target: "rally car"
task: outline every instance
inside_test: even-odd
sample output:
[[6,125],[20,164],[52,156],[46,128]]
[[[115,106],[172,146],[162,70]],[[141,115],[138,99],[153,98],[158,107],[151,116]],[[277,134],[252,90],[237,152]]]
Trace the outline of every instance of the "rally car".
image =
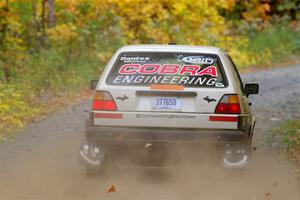
[[86,121],[86,127],[85,134],[87,142],[82,145],[80,152],[81,159],[88,168],[100,169],[105,159],[107,147],[123,144],[129,144],[141,143],[145,144],[178,142],[217,143],[222,145],[221,162],[224,166],[243,166],[250,161],[252,149],[252,139],[255,120],[250,111],[248,95],[258,93],[258,84],[243,84],[236,67],[230,56],[220,48],[204,46],[186,46],[174,45],[131,45],[122,47],[112,56],[99,80],[91,81],[91,89],[95,90],[94,93],[89,117]]

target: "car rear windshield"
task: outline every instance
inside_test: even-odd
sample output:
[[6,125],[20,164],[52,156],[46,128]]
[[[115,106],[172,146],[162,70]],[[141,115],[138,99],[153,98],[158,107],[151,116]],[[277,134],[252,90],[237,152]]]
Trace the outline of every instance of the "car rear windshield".
[[213,54],[186,53],[160,52],[127,52],[119,55],[112,68],[106,80],[107,85],[130,86],[147,86],[160,84],[167,85],[181,85],[185,87],[191,87],[222,88],[227,86],[227,83],[223,68],[218,56]]

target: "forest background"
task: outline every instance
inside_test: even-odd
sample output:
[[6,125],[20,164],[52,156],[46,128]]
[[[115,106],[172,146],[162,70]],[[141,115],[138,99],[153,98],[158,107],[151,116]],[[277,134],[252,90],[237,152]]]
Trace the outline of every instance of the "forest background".
[[109,58],[116,49],[127,44],[166,44],[172,41],[181,44],[218,46],[226,50],[233,58],[240,69],[253,69],[290,63],[299,62],[300,48],[300,0],[254,0],[250,1],[236,0],[90,0],[0,0],[0,139],[6,137],[25,124],[70,102],[77,98],[88,96],[86,90],[89,80],[99,77]]

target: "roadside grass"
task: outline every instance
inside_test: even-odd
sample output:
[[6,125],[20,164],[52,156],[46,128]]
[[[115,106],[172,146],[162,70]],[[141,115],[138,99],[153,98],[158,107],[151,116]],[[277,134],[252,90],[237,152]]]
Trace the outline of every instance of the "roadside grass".
[[240,34],[245,35],[248,40],[247,45],[243,45],[237,47],[241,55],[245,55],[244,57],[242,56],[232,57],[236,62],[241,70],[246,71],[250,71],[253,67],[257,69],[264,68],[272,68],[278,66],[282,66],[285,64],[294,64],[300,62],[300,24],[293,26],[289,23],[285,21],[273,24],[269,24],[261,31],[251,28],[244,28]]
[[63,55],[63,50],[53,49],[47,49],[42,51],[37,55],[33,55],[22,62],[15,65],[17,69],[19,64],[25,66],[26,71],[20,72],[16,70],[17,77],[10,80],[10,84],[0,83],[0,141],[10,137],[29,123],[37,120],[46,115],[48,115],[61,108],[80,100],[89,98],[91,94],[88,90],[88,83],[90,79],[98,78],[104,65],[100,58],[96,55],[89,52],[83,53],[78,56],[68,60]]
[[[88,89],[82,89],[76,92],[75,91],[66,93],[62,93],[58,96],[40,95],[42,96],[37,97],[32,101],[22,99],[23,97],[27,98],[23,93],[17,90],[11,89],[9,95],[6,95],[7,99],[1,99],[0,106],[1,113],[0,114],[0,144],[7,139],[16,136],[17,133],[29,123],[35,122],[56,112],[62,108],[68,106],[86,99],[90,98],[92,94]],[[3,95],[2,90],[0,93],[0,97]],[[8,104],[6,100],[10,102]],[[1,90],[1,84],[0,87]]]
[[250,36],[249,39],[252,44],[248,46],[248,50],[252,52],[256,52],[256,56],[258,56],[256,63],[256,65],[261,66],[270,65],[282,62],[288,59],[291,55],[295,54],[300,53],[300,30],[294,30],[288,24],[282,23],[284,24],[278,24],[270,26],[262,31]]
[[275,129],[274,130],[275,133],[281,136],[282,140],[282,144],[283,143],[287,146],[287,150],[290,158],[300,167],[300,118],[295,118],[297,119],[290,119],[282,123],[281,126]]

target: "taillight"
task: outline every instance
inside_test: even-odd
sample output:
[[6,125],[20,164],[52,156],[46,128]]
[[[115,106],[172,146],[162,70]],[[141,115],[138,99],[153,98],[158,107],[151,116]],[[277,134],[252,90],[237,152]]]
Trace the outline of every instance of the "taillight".
[[117,109],[117,107],[114,100],[110,94],[109,92],[105,91],[96,91],[94,95],[93,102],[92,106],[93,110],[101,110],[112,111],[116,111]]
[[219,102],[215,110],[215,113],[222,114],[240,114],[240,105],[238,95],[234,94],[229,94],[231,95],[224,95],[220,101]]

